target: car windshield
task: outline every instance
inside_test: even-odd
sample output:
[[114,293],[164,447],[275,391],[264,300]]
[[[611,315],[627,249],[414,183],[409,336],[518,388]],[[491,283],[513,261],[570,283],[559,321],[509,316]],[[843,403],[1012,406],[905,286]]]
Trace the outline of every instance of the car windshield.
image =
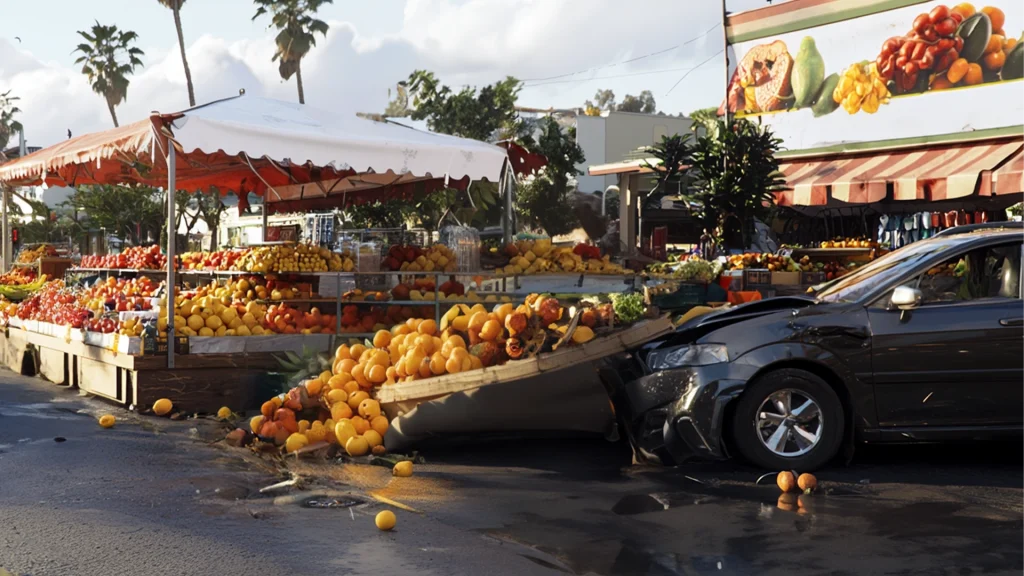
[[881,257],[839,279],[816,295],[817,300],[824,302],[855,302],[877,287],[879,282],[892,275],[899,275],[914,268],[922,261],[940,253],[955,249],[959,243],[947,238],[930,241],[923,241],[915,243]]

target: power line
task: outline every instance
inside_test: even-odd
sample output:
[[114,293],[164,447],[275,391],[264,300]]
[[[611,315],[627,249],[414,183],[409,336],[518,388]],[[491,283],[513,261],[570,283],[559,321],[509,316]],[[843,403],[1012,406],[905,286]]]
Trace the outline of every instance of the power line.
[[721,54],[725,49],[720,50],[696,66],[692,68],[683,75],[670,89],[664,96],[668,96],[690,73],[699,68],[717,56]]
[[543,82],[586,73],[630,63],[669,52],[685,46],[703,38],[720,25],[720,22],[716,24],[697,37],[692,38],[684,42],[662,50],[615,63],[592,67],[584,70],[542,78],[527,79],[523,79],[522,82]]
[[543,82],[532,84],[524,84],[522,88],[530,88],[534,87],[554,84],[575,83],[612,79],[636,76],[685,71],[693,68],[676,68],[632,73],[581,79],[559,80],[547,82]]

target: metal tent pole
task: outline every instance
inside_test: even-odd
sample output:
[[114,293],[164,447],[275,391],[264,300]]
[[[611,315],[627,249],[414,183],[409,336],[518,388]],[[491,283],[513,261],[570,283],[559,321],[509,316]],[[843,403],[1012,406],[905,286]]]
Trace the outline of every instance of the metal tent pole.
[[2,225],[2,235],[3,243],[0,252],[3,262],[3,270],[6,270],[12,266],[11,245],[11,236],[9,222],[9,214],[10,194],[9,187],[4,184],[0,184],[0,190],[2,190]]
[[165,291],[166,297],[167,331],[168,335],[168,350],[167,367],[170,369],[174,368],[176,339],[174,323],[175,273],[174,267],[176,236],[175,222],[176,158],[173,141],[168,137],[168,149],[167,162],[168,172],[167,195],[167,262],[166,285]]

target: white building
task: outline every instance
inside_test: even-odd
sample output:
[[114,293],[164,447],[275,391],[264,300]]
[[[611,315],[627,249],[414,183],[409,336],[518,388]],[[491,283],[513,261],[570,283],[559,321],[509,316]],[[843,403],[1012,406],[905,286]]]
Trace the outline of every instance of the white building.
[[577,115],[575,121],[577,133],[577,140],[585,155],[585,162],[576,167],[585,175],[578,177],[578,191],[590,193],[603,192],[608,186],[619,185],[616,175],[600,176],[587,176],[588,166],[599,165],[621,161],[639,148],[656,144],[662,137],[677,134],[686,134],[691,132],[692,120],[686,117],[664,116],[623,112],[606,112],[599,116]]

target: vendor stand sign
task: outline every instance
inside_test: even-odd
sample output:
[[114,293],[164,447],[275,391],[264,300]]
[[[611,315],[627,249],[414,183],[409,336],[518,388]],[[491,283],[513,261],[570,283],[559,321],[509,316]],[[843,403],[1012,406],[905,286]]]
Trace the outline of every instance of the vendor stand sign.
[[871,148],[870,142],[887,141],[887,146],[920,144],[1019,133],[1024,110],[1024,51],[1024,3],[1017,0],[991,0],[975,5],[913,0],[795,0],[784,4],[730,16],[728,24],[730,79],[723,110],[764,122],[791,150],[846,151]]

